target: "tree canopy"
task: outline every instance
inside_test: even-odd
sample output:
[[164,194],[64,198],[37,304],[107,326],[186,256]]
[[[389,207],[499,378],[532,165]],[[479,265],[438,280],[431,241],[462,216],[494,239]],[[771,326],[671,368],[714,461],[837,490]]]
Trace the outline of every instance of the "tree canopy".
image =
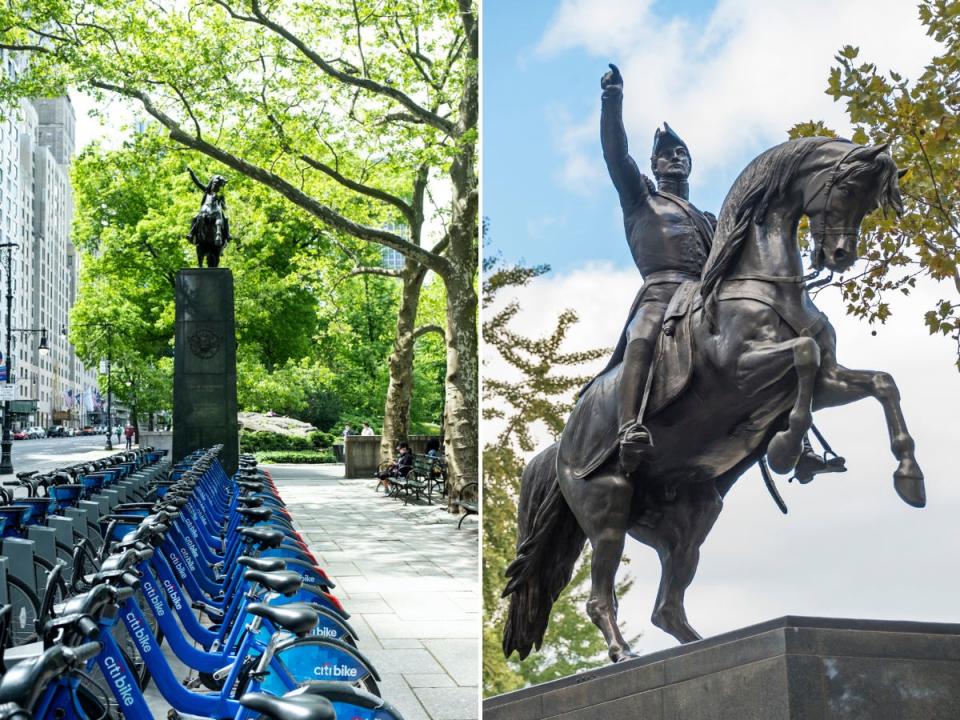
[[[327,430],[347,419],[376,421],[382,414],[387,381],[382,362],[391,348],[397,288],[387,277],[352,277],[340,247],[352,241],[327,231],[306,213],[292,209],[264,187],[241,176],[231,179],[227,192],[233,239],[222,261],[235,275],[238,354],[238,399],[241,408],[293,415]],[[107,150],[95,145],[84,150],[74,164],[72,177],[76,206],[73,237],[81,252],[83,272],[77,304],[71,315],[71,339],[88,366],[107,354],[111,339],[115,373],[114,392],[118,400],[148,413],[170,408],[175,272],[192,261],[192,248],[184,237],[200,200],[184,169],[190,164],[200,174],[214,172],[212,163],[167,141],[154,127],[133,136],[117,150]],[[413,420],[435,423],[443,389],[435,380],[418,388],[422,399]],[[418,372],[435,373],[437,347],[414,365]],[[379,255],[376,250],[363,244],[356,251]]]
[[[859,143],[888,144],[899,169],[908,171],[900,181],[905,211],[899,220],[873,213],[863,224],[859,254],[867,260],[859,273],[839,281],[849,314],[883,324],[893,311],[892,300],[899,293],[908,294],[923,280],[935,282],[941,296],[923,317],[930,333],[948,336],[957,344],[957,365],[960,370],[960,219],[960,157],[956,150],[960,127],[960,5],[957,0],[925,0],[919,6],[919,18],[927,33],[942,44],[942,52],[931,59],[919,77],[912,81],[893,70],[882,73],[874,63],[861,60],[858,47],[842,47],[830,72],[827,93],[844,105],[855,129],[851,140]],[[818,120],[796,124],[790,131],[792,137],[835,133]]]

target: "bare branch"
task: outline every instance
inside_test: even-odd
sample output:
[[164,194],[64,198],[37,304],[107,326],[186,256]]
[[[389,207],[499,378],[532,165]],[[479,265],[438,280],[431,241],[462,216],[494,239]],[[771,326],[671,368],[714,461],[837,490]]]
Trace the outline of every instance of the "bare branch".
[[415,340],[424,335],[432,332],[440,334],[441,336],[445,336],[445,330],[442,326],[434,324],[429,324],[417,328],[412,334],[413,339]]

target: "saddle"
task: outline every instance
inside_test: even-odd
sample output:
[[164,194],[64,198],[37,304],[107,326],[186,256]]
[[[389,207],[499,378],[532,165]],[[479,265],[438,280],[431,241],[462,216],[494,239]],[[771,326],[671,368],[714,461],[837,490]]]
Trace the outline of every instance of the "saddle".
[[[578,478],[586,477],[602,465],[618,447],[618,408],[617,391],[622,366],[618,364],[609,368],[586,387],[571,415],[561,437],[558,458]],[[690,384],[693,374],[692,318],[702,306],[699,281],[685,281],[675,290],[664,316],[664,329],[658,339],[649,391],[642,406],[645,420],[653,417],[677,400]],[[718,300],[750,300],[768,305],[798,336],[814,337],[826,326],[827,318],[812,302],[802,284],[756,282],[760,278],[732,277],[725,280],[718,294]]]
[[[622,365],[618,363],[604,372],[585,388],[568,421],[560,440],[559,458],[579,478],[586,477],[597,469],[618,447],[617,391]],[[676,400],[688,386],[693,374],[693,354],[691,324],[692,313],[701,306],[698,281],[686,281],[681,283],[673,295],[664,316],[664,331],[660,333],[654,357],[653,373],[646,403],[646,418],[655,415]]]

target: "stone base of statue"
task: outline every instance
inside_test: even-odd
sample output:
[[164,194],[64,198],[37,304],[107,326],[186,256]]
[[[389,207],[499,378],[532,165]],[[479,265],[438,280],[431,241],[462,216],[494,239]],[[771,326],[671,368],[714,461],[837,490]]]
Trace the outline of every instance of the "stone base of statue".
[[628,720],[946,720],[960,717],[960,624],[784,617],[698,642],[488,699],[483,708],[483,720]]
[[230,270],[222,268],[183,269],[176,276],[176,315],[173,414],[173,460],[177,461],[197,449],[223,444],[219,458],[226,471],[231,474],[237,470],[239,449],[237,415],[236,372],[236,351],[233,278]]

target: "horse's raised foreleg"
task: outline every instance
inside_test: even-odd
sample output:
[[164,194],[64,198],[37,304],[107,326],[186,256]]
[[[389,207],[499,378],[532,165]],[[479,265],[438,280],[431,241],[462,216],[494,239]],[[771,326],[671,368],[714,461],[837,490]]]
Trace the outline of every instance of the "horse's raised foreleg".
[[712,481],[693,485],[681,486],[680,493],[675,501],[662,507],[663,517],[654,529],[640,524],[631,529],[632,536],[656,549],[661,562],[662,572],[658,594],[651,620],[653,624],[673,636],[683,644],[697,640],[701,637],[687,620],[684,605],[684,596],[695,575],[699,562],[700,548],[713,526],[722,508],[722,499]]
[[883,408],[889,433],[891,449],[899,464],[894,474],[895,490],[905,502],[914,507],[924,507],[926,503],[923,474],[914,456],[914,441],[907,429],[900,403],[900,394],[892,377],[887,372],[853,370],[831,363],[822,368],[816,383],[814,405],[815,409],[845,405],[867,397],[876,398]]
[[586,606],[587,614],[601,632],[608,646],[609,656],[614,663],[632,656],[628,645],[620,632],[617,622],[617,603],[615,593],[615,579],[621,561],[627,529],[629,525],[633,486],[626,478],[615,472],[605,473],[601,471],[587,479],[561,483],[565,497],[592,545],[591,576],[591,594]]
[[807,336],[774,343],[753,344],[740,358],[737,365],[737,375],[740,387],[750,396],[776,382],[792,369],[796,372],[798,380],[796,400],[789,414],[787,429],[775,434],[767,447],[767,458],[769,465],[774,471],[782,474],[791,470],[796,464],[802,451],[803,439],[812,422],[812,407],[815,382],[821,359],[819,344]]

